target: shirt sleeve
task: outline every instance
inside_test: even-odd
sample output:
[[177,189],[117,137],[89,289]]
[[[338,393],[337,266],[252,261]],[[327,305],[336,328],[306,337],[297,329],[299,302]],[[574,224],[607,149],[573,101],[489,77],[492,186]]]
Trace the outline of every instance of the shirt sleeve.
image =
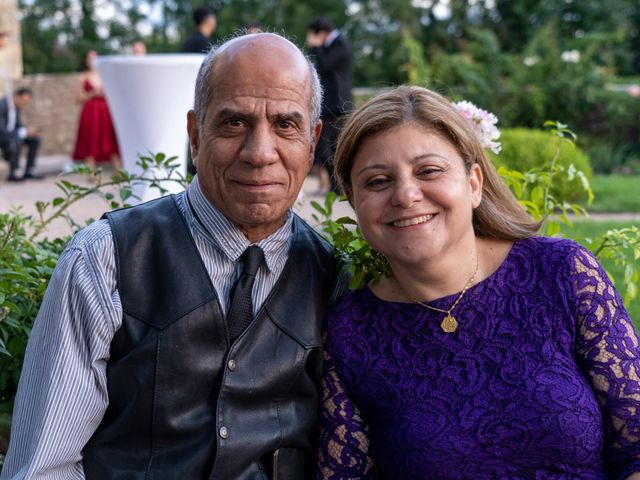
[[322,399],[319,426],[319,443],[317,449],[316,471],[314,476],[315,480],[363,480],[374,479],[374,463],[369,451],[369,430],[357,407],[349,398],[340,379],[334,363],[329,353],[325,351],[323,376],[321,381]]
[[623,479],[635,472],[640,472],[640,355],[638,334],[620,298],[607,274],[595,258],[588,251],[580,249],[573,259],[573,275],[575,288],[578,328],[576,354],[579,362],[596,395],[603,414],[605,441],[605,461],[611,479]]
[[106,364],[113,335],[121,323],[122,312],[115,286],[115,262],[111,234],[94,237],[88,247],[85,241],[98,231],[109,232],[108,226],[102,225],[79,234],[61,256],[53,274],[29,339],[14,408],[10,443],[1,479],[83,479],[82,450],[100,423],[107,406]]

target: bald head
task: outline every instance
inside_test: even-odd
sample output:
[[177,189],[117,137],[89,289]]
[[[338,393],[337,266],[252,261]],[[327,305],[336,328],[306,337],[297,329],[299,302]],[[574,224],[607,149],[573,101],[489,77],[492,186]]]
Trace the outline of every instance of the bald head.
[[[313,66],[298,47],[282,36],[272,33],[261,32],[236,37],[212,49],[202,63],[197,79],[194,103],[194,112],[200,126],[204,123],[207,108],[214,99],[217,86],[226,83],[245,84],[249,89],[258,77],[265,78],[281,79],[288,82],[297,82],[302,93],[308,96],[308,102],[311,124],[315,124],[319,120],[322,98],[322,91],[317,74]],[[260,71],[259,77],[250,73]]]

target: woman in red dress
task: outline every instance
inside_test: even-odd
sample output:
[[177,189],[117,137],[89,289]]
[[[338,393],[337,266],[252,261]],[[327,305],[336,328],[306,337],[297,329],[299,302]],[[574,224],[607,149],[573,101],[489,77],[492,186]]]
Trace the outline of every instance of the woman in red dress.
[[119,150],[116,136],[107,103],[104,96],[101,79],[93,67],[93,62],[98,53],[91,49],[86,55],[85,60],[86,69],[82,75],[78,87],[77,100],[83,105],[79,120],[77,138],[73,156],[74,160],[87,162],[93,172],[96,163],[103,163],[112,162],[115,169],[121,169],[121,164]]

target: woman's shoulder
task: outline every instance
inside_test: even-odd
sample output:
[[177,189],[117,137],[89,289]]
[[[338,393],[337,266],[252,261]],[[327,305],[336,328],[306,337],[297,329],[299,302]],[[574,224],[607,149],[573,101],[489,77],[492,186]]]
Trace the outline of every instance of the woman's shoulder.
[[515,251],[522,256],[527,256],[531,261],[540,262],[547,264],[557,262],[565,262],[569,259],[573,258],[577,255],[581,255],[588,252],[586,248],[574,240],[566,238],[556,237],[537,236],[517,241],[514,245]]
[[599,272],[603,269],[596,257],[586,247],[571,239],[556,237],[549,237],[539,236],[517,241],[514,245],[511,259],[512,265],[517,265],[520,270],[527,269],[535,272],[540,282],[551,283],[557,286],[561,284],[575,284],[575,275],[586,271]]
[[336,312],[370,303],[366,298],[372,296],[367,286],[356,289],[348,289],[330,306],[330,313]]

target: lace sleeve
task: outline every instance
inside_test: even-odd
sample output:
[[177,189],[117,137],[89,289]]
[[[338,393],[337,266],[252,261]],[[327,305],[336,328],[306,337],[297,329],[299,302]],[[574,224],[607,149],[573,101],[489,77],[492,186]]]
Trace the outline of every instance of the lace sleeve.
[[574,258],[573,273],[577,304],[578,330],[576,353],[582,368],[593,389],[602,408],[605,432],[605,459],[611,478],[623,479],[635,472],[640,472],[640,355],[638,334],[607,274],[597,261],[589,252],[582,250]]
[[323,397],[320,414],[320,428],[315,480],[363,480],[375,478],[373,472],[373,461],[369,451],[369,445],[368,426],[362,418],[358,409],[349,399],[340,380],[333,361],[328,352],[325,352],[325,365],[321,385]]

